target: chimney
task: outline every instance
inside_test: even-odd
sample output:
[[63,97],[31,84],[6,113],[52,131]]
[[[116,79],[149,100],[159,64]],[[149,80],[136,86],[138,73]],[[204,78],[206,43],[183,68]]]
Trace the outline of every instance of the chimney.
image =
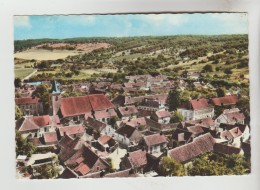
[[125,111],[128,111],[128,107],[127,108],[126,106]]

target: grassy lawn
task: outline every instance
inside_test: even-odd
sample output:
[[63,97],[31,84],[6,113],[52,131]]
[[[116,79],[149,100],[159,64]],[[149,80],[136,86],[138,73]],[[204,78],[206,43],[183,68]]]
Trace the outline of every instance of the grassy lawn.
[[31,68],[20,68],[18,69],[14,69],[15,73],[15,77],[18,78],[24,79],[22,78],[24,78],[33,72],[35,69]]

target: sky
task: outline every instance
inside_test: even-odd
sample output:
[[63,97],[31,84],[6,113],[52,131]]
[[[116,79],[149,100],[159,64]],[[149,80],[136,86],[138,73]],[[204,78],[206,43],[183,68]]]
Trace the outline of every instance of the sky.
[[60,39],[78,37],[113,37],[136,36],[149,36],[172,35],[193,35],[191,34],[199,35],[203,34],[208,35],[231,34],[248,34],[248,25],[247,14],[243,13],[198,13],[190,14],[184,13],[182,14],[133,14],[111,15],[75,15],[33,16],[14,16],[14,39],[18,40],[44,38],[56,38]]

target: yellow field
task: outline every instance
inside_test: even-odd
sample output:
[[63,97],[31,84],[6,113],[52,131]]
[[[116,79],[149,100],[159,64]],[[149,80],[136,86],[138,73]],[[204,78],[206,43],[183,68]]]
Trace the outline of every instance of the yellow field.
[[16,58],[31,60],[33,59],[38,60],[52,60],[63,59],[67,57],[68,56],[72,56],[77,55],[84,52],[75,51],[63,50],[52,50],[54,51],[39,49],[31,49],[21,52],[15,53],[14,56]]

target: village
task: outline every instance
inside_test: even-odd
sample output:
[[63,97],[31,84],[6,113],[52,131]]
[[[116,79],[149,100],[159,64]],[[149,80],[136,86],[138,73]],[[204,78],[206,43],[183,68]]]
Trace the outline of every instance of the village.
[[[124,177],[145,177],[174,176],[174,172],[167,172],[175,169],[163,167],[168,158],[178,163],[187,171],[196,158],[207,153],[213,153],[219,155],[241,155],[250,160],[250,122],[249,110],[239,107],[240,98],[239,89],[235,92],[226,92],[220,96],[216,94],[213,98],[198,97],[194,99],[190,98],[176,107],[175,103],[178,99],[178,91],[184,91],[190,83],[185,79],[191,79],[195,90],[200,88],[215,92],[215,88],[209,83],[205,83],[200,80],[202,74],[195,72],[189,72],[184,76],[177,79],[172,79],[164,75],[153,76],[149,74],[125,76],[125,83],[113,82],[110,78],[98,77],[93,81],[84,83],[62,84],[56,81],[23,82],[14,90],[21,95],[15,98],[16,109],[20,109],[20,116],[16,121],[16,140],[20,142],[21,146],[16,148],[16,163],[17,177],[29,179],[40,178],[101,178]],[[38,97],[36,92],[44,93],[38,89],[45,85],[48,90],[44,100]],[[79,92],[80,96],[63,95],[71,92]],[[21,151],[21,147],[26,149]]]

